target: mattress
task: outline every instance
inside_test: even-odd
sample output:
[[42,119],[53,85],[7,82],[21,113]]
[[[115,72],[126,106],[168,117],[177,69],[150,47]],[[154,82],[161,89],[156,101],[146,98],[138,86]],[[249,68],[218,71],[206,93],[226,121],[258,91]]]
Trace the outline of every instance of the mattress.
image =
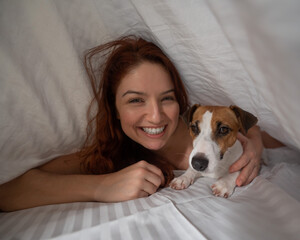
[[85,202],[50,205],[8,213],[0,213],[0,239],[198,239],[299,239],[300,213],[300,130],[299,126],[300,112],[300,83],[299,79],[300,41],[300,5],[298,0],[279,1],[262,1],[258,0],[246,1],[225,0],[221,1],[141,0],[87,0],[83,2],[79,0],[20,1],[16,0],[1,0],[0,8],[0,185],[60,155],[71,153],[79,149],[85,139],[86,111],[91,98],[91,93],[82,62],[84,51],[112,39],[129,34],[139,35],[154,42],[161,47],[172,60],[178,69],[188,91],[191,104],[196,103],[216,105],[237,105],[257,116],[260,128],[284,143],[287,147],[265,151],[268,161],[257,178],[249,185],[237,189],[232,197],[228,199],[214,197],[209,187],[215,180],[201,177],[189,189],[178,191],[168,188],[161,189],[150,197],[116,203]]

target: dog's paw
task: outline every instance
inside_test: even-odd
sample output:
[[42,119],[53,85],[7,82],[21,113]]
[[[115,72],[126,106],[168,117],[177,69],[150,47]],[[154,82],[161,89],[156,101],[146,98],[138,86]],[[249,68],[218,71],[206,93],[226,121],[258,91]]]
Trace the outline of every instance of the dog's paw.
[[211,186],[212,191],[215,196],[227,198],[233,193],[235,186],[235,184],[229,182],[221,179],[219,179],[216,183]]
[[179,190],[186,189],[189,185],[193,184],[193,182],[194,178],[187,176],[183,175],[173,179],[170,184],[170,187],[174,189]]

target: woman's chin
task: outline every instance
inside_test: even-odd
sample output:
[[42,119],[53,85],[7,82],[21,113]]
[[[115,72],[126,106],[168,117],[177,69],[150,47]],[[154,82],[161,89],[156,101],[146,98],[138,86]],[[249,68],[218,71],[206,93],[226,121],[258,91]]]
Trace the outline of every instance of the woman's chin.
[[158,143],[151,143],[147,142],[149,143],[143,144],[144,147],[148,149],[153,151],[157,151],[162,149],[164,147],[165,143],[162,142]]

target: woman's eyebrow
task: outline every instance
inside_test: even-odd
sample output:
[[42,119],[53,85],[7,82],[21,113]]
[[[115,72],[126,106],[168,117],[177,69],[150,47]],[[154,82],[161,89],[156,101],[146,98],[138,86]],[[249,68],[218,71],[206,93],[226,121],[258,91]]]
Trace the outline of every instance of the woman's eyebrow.
[[175,89],[171,89],[166,91],[162,93],[160,94],[162,95],[167,94],[171,92],[175,92]]
[[131,90],[129,90],[125,92],[122,96],[123,97],[128,94],[134,94],[143,95],[147,95],[145,93]]
[[[142,95],[146,95],[146,93],[132,90],[129,90],[125,92],[122,96],[123,97],[127,95],[128,94],[133,94]],[[175,92],[175,91],[174,89],[170,89],[170,90],[165,91],[160,94],[160,95],[164,95],[169,93],[171,92]]]

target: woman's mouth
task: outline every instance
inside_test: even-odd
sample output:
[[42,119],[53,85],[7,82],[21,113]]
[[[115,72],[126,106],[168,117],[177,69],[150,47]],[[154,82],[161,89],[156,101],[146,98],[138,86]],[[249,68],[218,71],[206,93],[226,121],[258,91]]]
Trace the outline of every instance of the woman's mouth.
[[151,135],[156,135],[160,134],[165,130],[166,126],[164,126],[162,127],[157,128],[151,127],[153,128],[147,127],[143,127],[142,130],[148,134]]

